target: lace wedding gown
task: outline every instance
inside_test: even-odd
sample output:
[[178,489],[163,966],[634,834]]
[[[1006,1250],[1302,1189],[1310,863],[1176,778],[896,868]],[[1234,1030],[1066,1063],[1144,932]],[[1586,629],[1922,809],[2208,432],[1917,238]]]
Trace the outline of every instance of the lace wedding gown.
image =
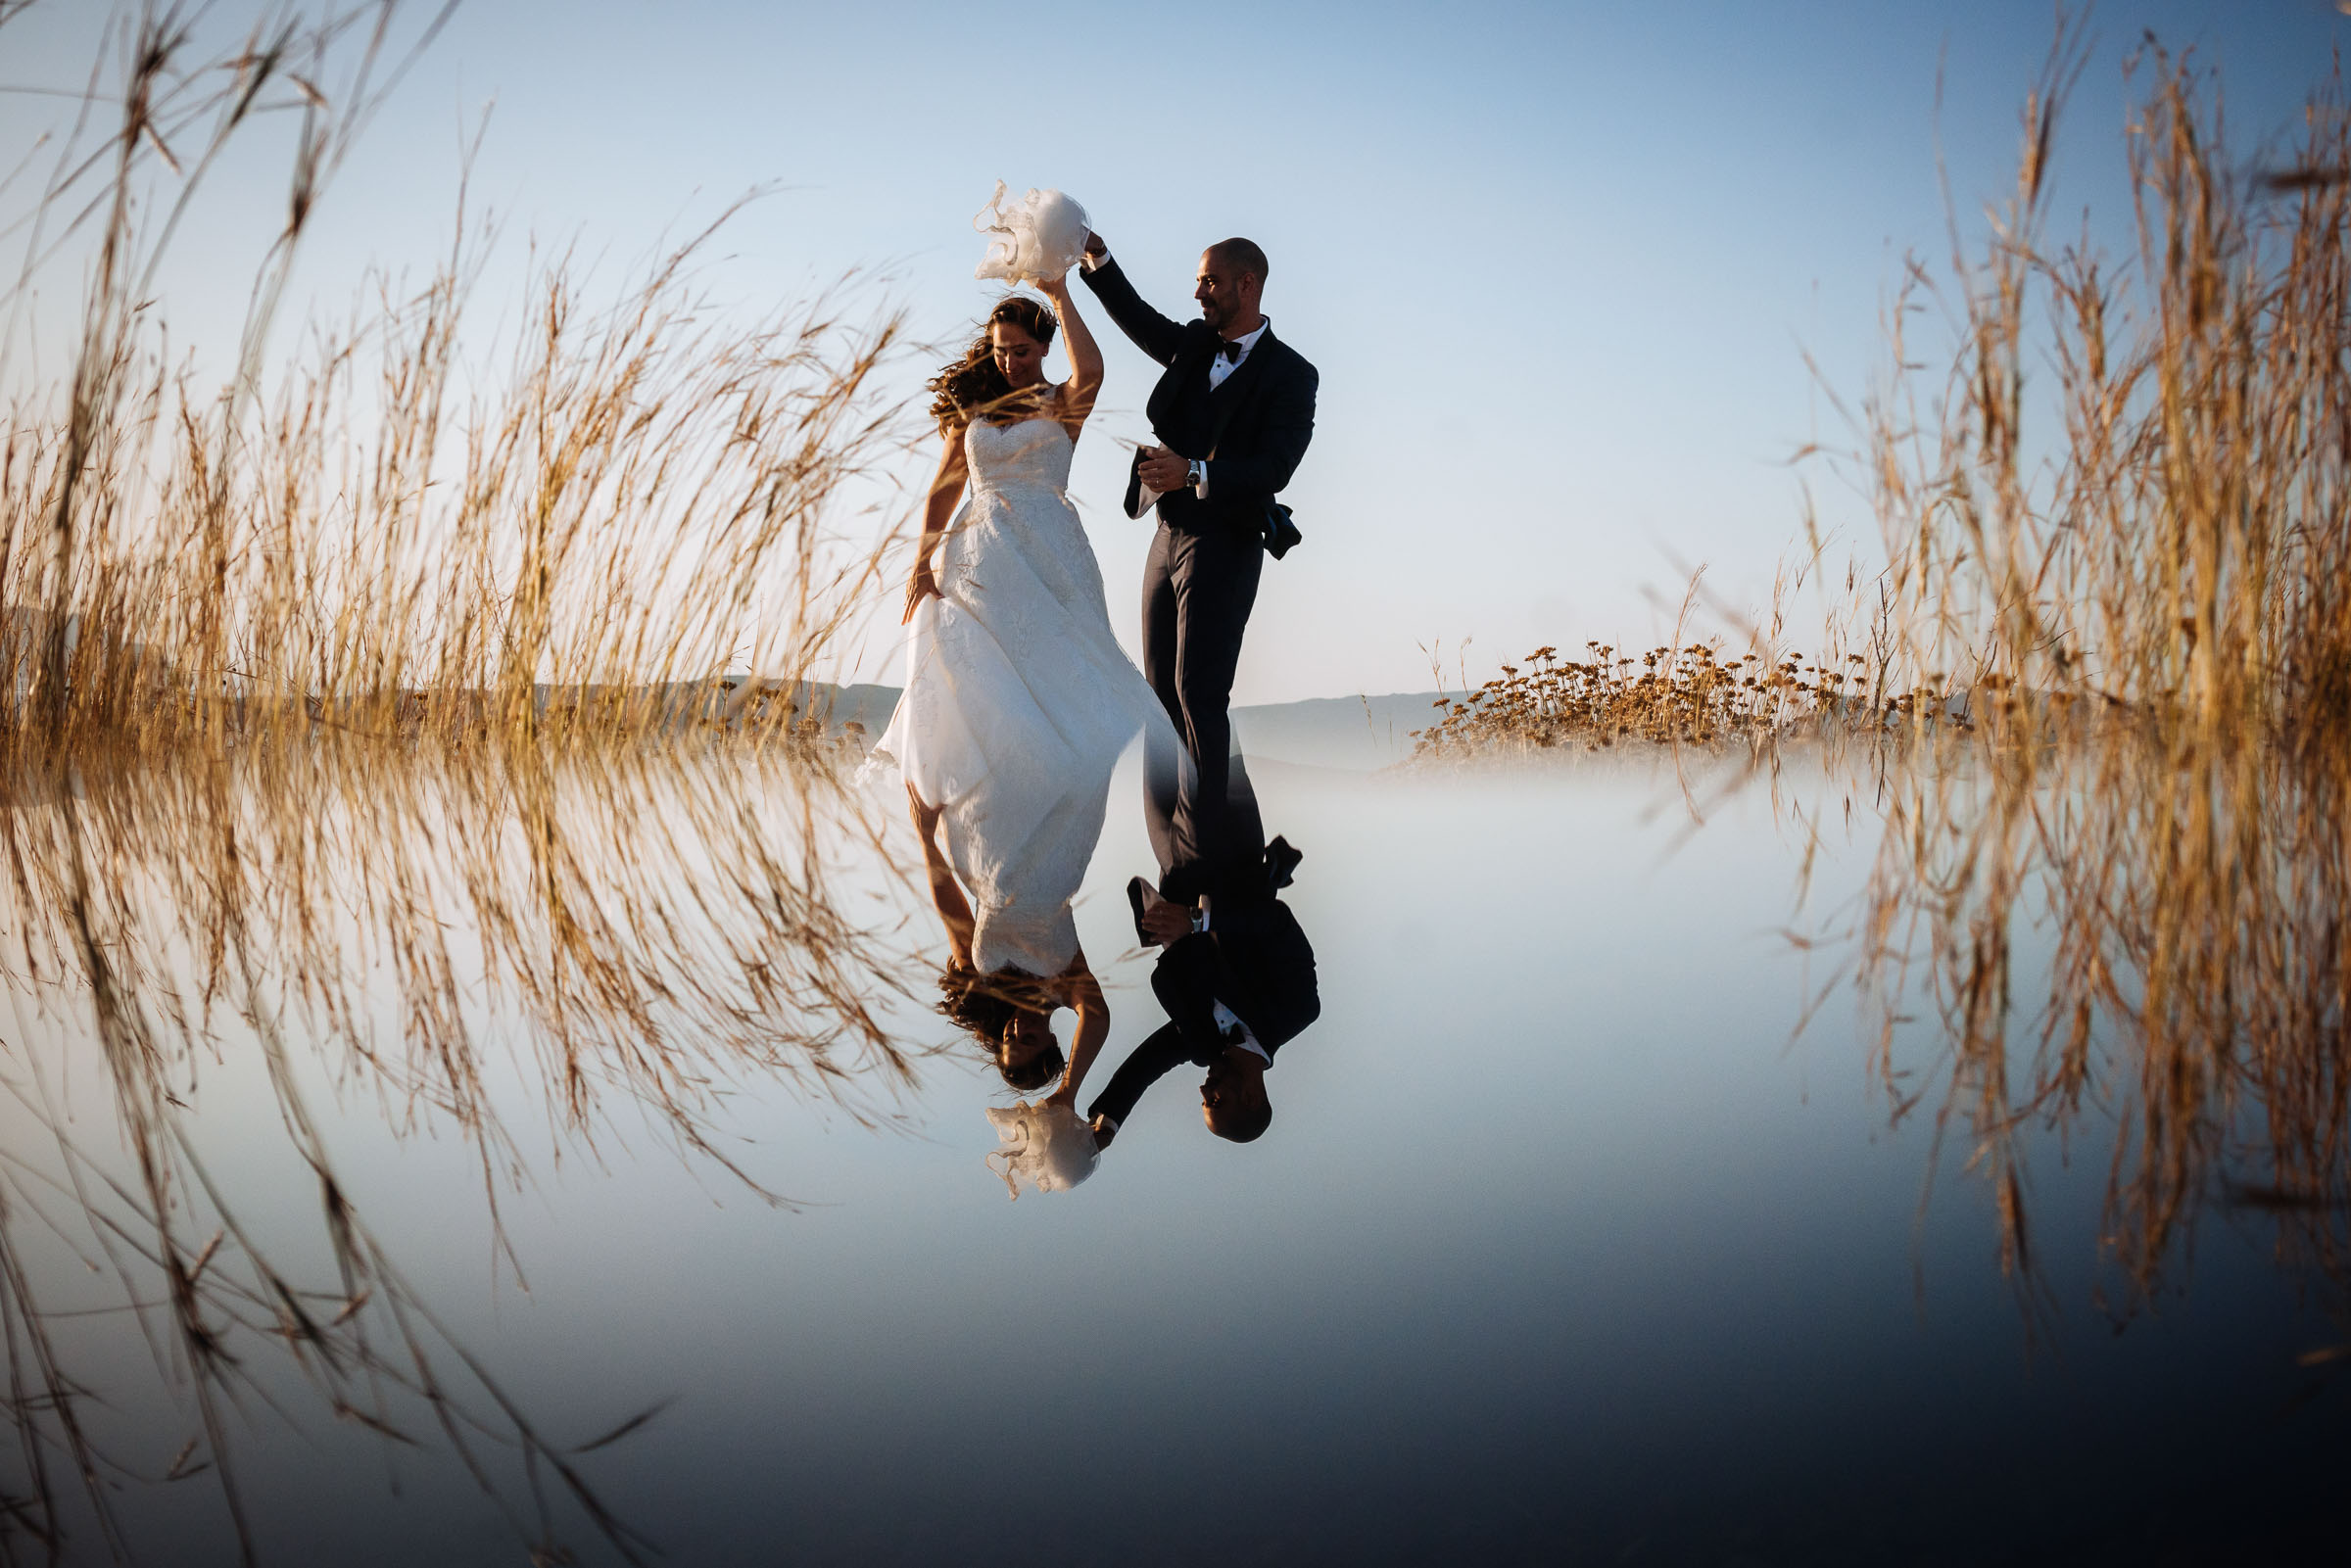
[[943,542],[937,572],[940,596],[924,600],[913,617],[904,691],[867,768],[893,769],[925,802],[941,810],[949,859],[974,903],[974,967],[986,974],[1013,967],[1038,976],[1062,973],[1079,949],[1071,907],[1103,827],[1111,770],[1136,731],[1149,726],[1172,742],[1174,727],[1112,633],[1099,566],[1066,490],[1075,444],[1058,420],[1035,418],[1001,426],[975,420],[964,436],[971,491]]

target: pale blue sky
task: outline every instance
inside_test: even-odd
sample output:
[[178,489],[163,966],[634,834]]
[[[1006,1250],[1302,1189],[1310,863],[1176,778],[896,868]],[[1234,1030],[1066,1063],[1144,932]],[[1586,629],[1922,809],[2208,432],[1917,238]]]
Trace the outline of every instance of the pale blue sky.
[[[1835,429],[1801,360],[1808,348],[1842,389],[1856,392],[1877,358],[1879,309],[1905,250],[1946,253],[1936,155],[1938,61],[1946,76],[1941,125],[1957,204],[1968,220],[2010,178],[2020,106],[2052,33],[2047,4],[1574,4],[802,5],[589,0],[558,6],[473,0],[434,46],[330,193],[301,287],[342,303],[365,261],[425,263],[446,241],[462,129],[495,98],[474,198],[505,219],[512,256],[532,233],[631,257],[755,184],[786,187],[737,222],[719,286],[746,302],[865,262],[888,266],[922,335],[952,340],[987,307],[968,221],[995,181],[1063,187],[1085,204],[1148,297],[1177,311],[1200,245],[1230,232],[1255,237],[1272,258],[1268,312],[1322,372],[1321,428],[1290,499],[1309,543],[1267,574],[1236,699],[1269,700],[1426,686],[1424,643],[1471,637],[1470,673],[1542,642],[1645,639],[1657,618],[1643,590],[1675,587],[1671,556],[1704,562],[1732,599],[1758,598],[1801,526],[1789,451]],[[2351,25],[2327,0],[2242,0],[2225,5],[2107,3],[2094,13],[2098,48],[2067,119],[2057,211],[2092,206],[2113,240],[2124,240],[2121,59],[2145,29],[2219,63],[2242,141],[2286,126]],[[282,176],[262,158],[232,166],[166,290],[181,337],[219,337],[234,316]],[[1122,454],[1106,435],[1136,435],[1153,368],[1115,342],[1100,432],[1082,446],[1074,486],[1103,560],[1114,621],[1130,641],[1145,531],[1116,512]],[[97,0],[47,0],[0,32],[0,84],[81,80]],[[0,134],[16,149],[60,114],[54,101],[0,98]],[[1867,547],[1867,518],[1832,494],[1823,509]],[[864,673],[888,677],[888,637],[876,638]]]

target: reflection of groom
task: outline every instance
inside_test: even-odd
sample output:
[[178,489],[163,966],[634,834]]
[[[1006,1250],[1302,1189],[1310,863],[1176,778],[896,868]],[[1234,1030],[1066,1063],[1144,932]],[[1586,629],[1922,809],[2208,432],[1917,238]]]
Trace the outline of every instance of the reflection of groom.
[[1180,325],[1144,304],[1098,235],[1088,235],[1083,277],[1121,330],[1165,370],[1145,405],[1158,445],[1137,451],[1125,502],[1130,517],[1155,508],[1159,521],[1143,584],[1143,670],[1201,771],[1190,828],[1211,844],[1222,830],[1229,737],[1228,699],[1267,547],[1278,554],[1295,535],[1274,505],[1312,440],[1319,376],[1313,364],[1275,336],[1259,307],[1268,264],[1262,249],[1244,238],[1223,240],[1202,254],[1195,280],[1201,319]]
[[[1293,915],[1277,896],[1302,857],[1281,838],[1268,845],[1244,761],[1232,761],[1227,832],[1218,836],[1212,862],[1203,866],[1187,860],[1198,838],[1180,824],[1191,797],[1173,802],[1164,786],[1146,794],[1151,838],[1164,875],[1156,891],[1138,878],[1128,884],[1139,941],[1165,948],[1152,974],[1152,988],[1171,1020],[1130,1054],[1087,1110],[1099,1144],[1106,1147],[1152,1084],[1184,1062],[1206,1069],[1201,1087],[1203,1117],[1211,1131],[1233,1142],[1251,1142],[1265,1131],[1272,1116],[1263,1080],[1278,1050],[1318,1019],[1319,1004],[1313,950]],[[1195,902],[1162,896],[1178,883],[1202,889]]]

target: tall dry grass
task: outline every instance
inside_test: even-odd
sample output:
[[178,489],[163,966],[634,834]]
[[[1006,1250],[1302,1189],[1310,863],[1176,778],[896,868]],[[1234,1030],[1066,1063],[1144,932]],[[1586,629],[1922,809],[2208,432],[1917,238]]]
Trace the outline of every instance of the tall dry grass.
[[[755,665],[788,690],[817,666],[876,569],[872,543],[842,538],[844,489],[896,450],[899,427],[876,376],[903,338],[896,315],[860,309],[856,287],[743,317],[706,297],[696,272],[710,231],[676,246],[600,299],[566,253],[536,257],[518,327],[490,363],[469,313],[489,247],[459,219],[450,254],[420,288],[372,279],[348,324],[312,333],[295,356],[266,359],[290,266],[328,181],[379,102],[396,2],[308,21],[286,14],[223,59],[195,56],[197,8],[150,5],[122,21],[120,71],[93,96],[114,118],[65,144],[33,218],[32,257],[79,243],[91,270],[70,377],[23,396],[0,428],[0,745],[51,754],[107,742],[148,749],[339,728],[464,744],[566,734],[639,735],[671,724],[728,671]],[[221,152],[280,98],[300,105],[283,229],[268,246],[232,373],[222,386],[199,384],[173,358],[147,304],[178,224]]]
[[[1941,273],[1913,261],[1889,317],[1890,370],[1863,404],[1864,486],[1875,501],[1888,554],[1889,625],[1914,669],[1995,676],[2032,690],[2075,691],[2211,727],[2333,728],[2351,708],[2351,119],[2338,73],[2313,95],[2291,138],[2249,159],[2228,141],[2217,77],[2148,42],[2128,67],[2136,101],[2125,130],[2138,249],[2119,264],[2085,238],[2052,237],[2049,207],[2059,116],[2089,55],[2085,21],[2067,24],[2024,111],[2016,185],[1972,252],[1954,222],[1954,254]],[[1952,348],[1941,354],[1925,329],[1939,321]]]

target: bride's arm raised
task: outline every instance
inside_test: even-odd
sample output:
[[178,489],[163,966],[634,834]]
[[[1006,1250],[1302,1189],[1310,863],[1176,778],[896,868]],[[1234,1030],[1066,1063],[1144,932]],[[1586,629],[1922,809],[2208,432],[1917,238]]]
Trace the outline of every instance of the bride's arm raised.
[[901,625],[909,622],[923,598],[940,596],[931,558],[948,530],[968,478],[963,424],[942,425],[943,452],[928,499],[916,561],[910,576]]
[[1060,417],[1074,442],[1093,405],[1103,380],[1103,361],[1100,351],[1071,295],[1066,277],[1037,285],[1056,308],[1072,367],[1072,376],[1064,392]]

